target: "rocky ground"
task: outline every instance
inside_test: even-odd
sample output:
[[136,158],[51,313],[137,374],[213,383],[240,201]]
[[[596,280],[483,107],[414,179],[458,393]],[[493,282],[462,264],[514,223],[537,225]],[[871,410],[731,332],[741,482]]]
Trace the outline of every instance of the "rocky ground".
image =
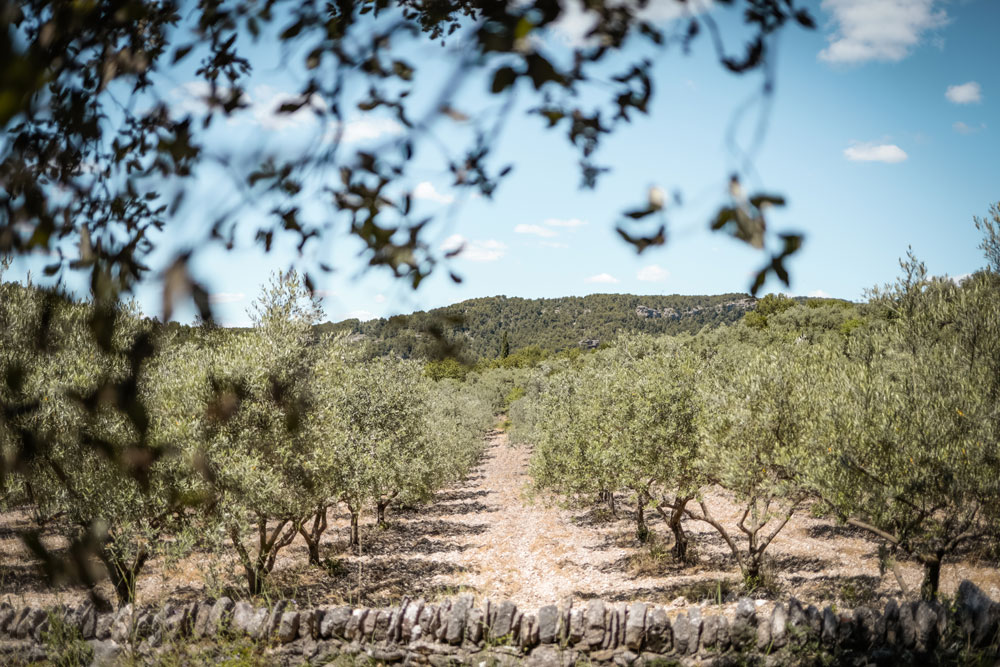
[[[721,539],[707,525],[688,522],[687,527],[694,537],[698,561],[694,566],[674,563],[669,556],[669,531],[653,516],[651,525],[658,538],[652,546],[637,543],[627,498],[620,498],[618,519],[602,509],[564,507],[556,498],[529,494],[528,448],[512,446],[503,432],[492,432],[483,461],[464,481],[438,493],[430,505],[390,513],[388,527],[363,529],[360,554],[346,550],[347,516],[331,512],[331,528],[323,544],[324,567],[307,566],[305,545],[298,540],[282,553],[272,579],[271,598],[292,597],[307,605],[354,603],[374,606],[392,604],[406,595],[434,600],[467,591],[481,598],[508,599],[530,609],[564,601],[600,598],[611,602],[642,601],[677,607],[696,604],[734,607],[740,584],[738,571]],[[899,596],[899,586],[891,574],[879,575],[876,542],[861,534],[802,512],[789,523],[772,545],[773,586],[756,594],[763,599],[792,596],[821,607],[832,602],[846,608],[881,604],[886,598]],[[154,560],[142,578],[138,591],[140,604],[195,600],[223,595],[240,598],[238,570],[232,554],[198,553],[179,561]],[[29,525],[27,514],[6,514],[0,532],[0,598],[17,606],[78,601],[82,591],[47,589],[13,531]],[[972,580],[994,599],[1000,599],[1000,568],[968,554],[943,568],[942,592],[951,596],[962,579]],[[720,492],[708,497],[713,512],[735,531],[739,510]],[[919,586],[920,568],[914,563],[903,563],[903,577],[910,587]],[[44,537],[50,544],[58,544],[55,534]]]

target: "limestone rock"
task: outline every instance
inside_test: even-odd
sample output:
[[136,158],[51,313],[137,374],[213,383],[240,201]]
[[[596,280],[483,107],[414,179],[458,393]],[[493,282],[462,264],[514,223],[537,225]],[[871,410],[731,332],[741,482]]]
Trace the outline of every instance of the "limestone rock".
[[648,608],[646,604],[638,602],[629,606],[626,618],[624,636],[624,645],[628,648],[634,651],[638,651],[642,648],[645,637],[645,626],[647,610]]
[[455,645],[460,644],[464,636],[465,624],[469,609],[472,607],[473,597],[469,594],[463,594],[454,602],[448,614],[448,620],[444,639],[448,644]]
[[245,601],[239,601],[234,606],[231,625],[233,630],[239,633],[250,634],[249,627],[251,621],[256,610],[252,605]]
[[490,634],[492,638],[497,639],[504,637],[510,634],[513,628],[513,622],[516,611],[516,607],[513,602],[505,600],[498,606],[495,618],[490,629]]
[[588,602],[585,619],[585,627],[583,641],[586,645],[593,647],[600,646],[604,638],[605,630],[605,606],[602,600],[594,599]]
[[483,611],[474,607],[469,612],[466,621],[466,638],[472,644],[477,645],[481,642],[487,629]]
[[277,638],[282,644],[286,644],[296,639],[298,633],[300,618],[299,612],[294,611],[282,612],[277,629]]
[[217,600],[211,609],[208,622],[209,626],[213,633],[221,630],[225,630],[229,628],[232,617],[232,612],[235,606],[234,601],[227,597],[223,596]]
[[[361,637],[364,620],[370,610],[366,608],[359,608],[353,610],[346,624],[344,632],[344,637],[349,641],[359,640]],[[390,625],[389,635],[388,640],[393,641],[398,641],[398,634],[393,632],[393,629]],[[397,616],[401,615],[401,609],[397,614]],[[397,624],[397,632],[399,627]]]
[[771,646],[776,649],[780,648],[786,645],[788,639],[787,634],[788,613],[784,605],[779,602],[775,604],[772,614],[770,625],[771,625]]
[[995,640],[1000,629],[1000,603],[992,601],[985,593],[969,580],[963,580],[959,586],[955,601],[958,622],[963,631],[972,642],[973,646],[982,647]]
[[757,642],[757,624],[756,607],[753,601],[748,598],[743,598],[738,601],[736,613],[730,629],[730,639],[734,647],[741,650],[748,648]]
[[667,613],[662,607],[655,607],[647,614],[646,635],[646,644],[649,651],[656,653],[666,653],[673,649],[673,633]]
[[343,637],[345,628],[353,610],[349,607],[336,607],[338,608],[328,609],[324,614],[320,626],[320,634],[322,638],[326,639],[330,638]]
[[540,644],[550,644],[555,643],[557,634],[557,629],[559,614],[558,609],[553,605],[546,605],[539,609],[537,618],[538,636],[538,640]]
[[838,636],[838,619],[831,607],[828,606],[823,609],[822,614],[821,641],[828,646],[832,646],[836,643]]

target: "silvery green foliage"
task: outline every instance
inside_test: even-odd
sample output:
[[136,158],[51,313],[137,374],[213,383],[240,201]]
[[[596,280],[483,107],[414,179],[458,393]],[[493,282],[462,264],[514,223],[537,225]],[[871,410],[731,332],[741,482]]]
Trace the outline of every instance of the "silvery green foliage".
[[922,595],[926,598],[936,595],[941,563],[963,544],[997,538],[1000,527],[1000,325],[1000,278],[991,271],[978,272],[961,282],[929,278],[923,265],[910,256],[903,264],[903,275],[894,285],[872,292],[869,308],[871,324],[853,333],[843,360],[829,368],[839,389],[830,393],[828,435],[808,471],[810,481],[839,517],[884,539],[891,552],[912,556],[925,567]]
[[705,435],[699,463],[705,482],[723,487],[743,510],[740,520],[735,526],[724,525],[711,513],[709,505],[699,500],[699,509],[688,512],[691,517],[711,524],[725,541],[749,583],[758,584],[766,550],[808,496],[801,474],[810,464],[816,439],[821,435],[825,404],[825,369],[836,360],[827,346],[812,345],[787,333],[774,339],[746,328],[722,331],[698,342],[706,361],[698,384],[705,410]]
[[[645,539],[644,508],[674,505],[677,496],[692,493],[697,486],[697,463],[699,410],[693,384],[693,356],[675,341],[633,337],[620,339],[614,348],[590,355],[578,367],[551,373],[544,381],[544,388],[534,389],[515,404],[514,419],[528,419],[530,426],[517,426],[519,439],[531,438],[534,446],[531,468],[536,485],[569,494],[605,494],[625,491],[636,504],[639,537]],[[533,407],[524,404],[530,400],[536,401]]]
[[[139,318],[133,303],[115,312],[112,337],[100,346],[91,330],[94,306],[75,303],[63,294],[5,282],[0,287],[0,371],[7,381],[0,389],[6,406],[22,406],[29,409],[9,411],[0,423],[0,444],[13,472],[5,481],[4,505],[33,503],[40,521],[58,515],[70,525],[69,539],[75,544],[85,545],[102,559],[117,596],[123,601],[133,599],[136,579],[149,557],[184,550],[189,538],[185,520],[188,483],[187,467],[170,440],[156,438],[150,429],[143,444],[134,422],[142,416],[125,414],[134,404],[120,402],[122,396],[94,396],[94,391],[124,383],[131,373],[127,353],[136,337],[149,329]],[[155,358],[146,362],[139,373],[136,399],[148,408],[160,379],[157,370],[164,360]],[[95,574],[88,572],[83,555],[63,574],[67,579],[93,584]],[[35,548],[35,535],[28,533],[25,540],[44,560],[45,552]]]

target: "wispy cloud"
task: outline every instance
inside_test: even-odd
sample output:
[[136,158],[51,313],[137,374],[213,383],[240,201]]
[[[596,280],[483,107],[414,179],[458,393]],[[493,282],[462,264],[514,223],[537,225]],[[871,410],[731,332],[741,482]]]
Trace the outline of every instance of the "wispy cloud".
[[652,282],[664,282],[669,279],[670,275],[669,271],[655,264],[641,268],[638,272],[636,278],[641,281]]
[[823,0],[820,7],[831,15],[836,28],[828,38],[829,45],[819,53],[819,58],[830,63],[847,64],[858,64],[870,61],[897,62],[907,57],[928,32],[945,25],[949,21],[945,10],[936,7],[941,3],[935,0]]
[[577,218],[563,219],[549,218],[543,221],[544,226],[557,227],[574,228],[584,226],[588,224],[587,222]]
[[985,129],[987,124],[981,123],[975,126],[971,126],[961,121],[958,121],[953,124],[953,129],[958,133],[966,135],[977,133]]
[[458,256],[465,260],[480,262],[495,261],[504,256],[507,248],[506,244],[496,240],[469,240],[459,234],[455,234],[445,239],[440,249],[446,252],[450,252],[461,249]]
[[340,133],[340,142],[347,144],[363,142],[401,134],[404,130],[403,126],[394,119],[388,118],[357,117],[349,119],[342,124],[334,124],[327,136],[331,139],[335,139]]
[[592,283],[614,284],[619,282],[619,280],[613,276],[607,273],[601,273],[589,277],[585,279],[585,282]]
[[982,92],[980,84],[974,80],[963,84],[959,84],[948,86],[945,93],[945,97],[954,104],[969,104],[982,102]]
[[376,318],[376,315],[369,311],[361,309],[362,310],[356,310],[350,311],[344,314],[344,319],[357,319],[363,321],[371,320]]
[[299,101],[299,96],[294,94],[278,90],[266,85],[260,85],[255,88],[251,97],[251,114],[256,124],[268,130],[281,131],[291,129],[298,129],[317,123],[319,119],[317,112],[322,113],[328,108],[326,103],[320,96],[315,94],[311,95],[307,103],[295,111],[287,113],[279,111],[283,104]]
[[232,293],[222,292],[222,293],[209,294],[209,302],[213,304],[222,304],[239,302],[245,299],[245,293]]
[[536,235],[542,237],[549,238],[557,236],[557,232],[539,225],[523,224],[519,224],[514,227],[514,232],[520,234]]
[[454,200],[454,196],[448,194],[440,193],[430,181],[424,181],[417,184],[413,191],[414,198],[431,201],[442,204],[451,204]]
[[[563,10],[558,19],[552,26],[558,39],[570,46],[577,47],[593,44],[595,40],[587,35],[595,26],[597,19],[597,13],[584,10],[584,4],[579,0],[570,0],[561,4]],[[652,0],[647,3],[641,3],[636,0],[624,0],[621,4],[633,12],[639,19],[655,23],[668,21],[696,14],[711,8],[714,0],[702,0],[698,2],[692,2],[688,0]]]
[[377,303],[383,303],[387,300],[385,295],[383,294],[378,294],[374,297],[374,301]]
[[830,294],[821,289],[815,289],[817,290],[810,291],[807,296],[817,298],[829,298]]
[[848,160],[862,162],[869,162],[898,163],[906,160],[908,156],[901,148],[894,144],[882,144],[871,142],[864,143],[856,142],[844,150],[844,155]]

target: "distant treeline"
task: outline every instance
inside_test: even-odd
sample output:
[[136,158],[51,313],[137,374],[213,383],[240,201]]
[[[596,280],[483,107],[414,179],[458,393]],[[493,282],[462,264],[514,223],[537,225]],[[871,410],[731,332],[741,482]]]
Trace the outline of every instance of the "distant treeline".
[[377,355],[391,354],[408,358],[440,358],[442,349],[471,361],[496,358],[523,348],[536,347],[548,353],[581,347],[594,347],[624,333],[673,334],[698,331],[738,321],[757,301],[746,294],[731,293],[713,296],[697,295],[643,296],[627,294],[605,294],[547,299],[529,299],[501,296],[473,299],[442,308],[364,322],[354,319],[318,325],[325,332],[342,332],[363,336]]

